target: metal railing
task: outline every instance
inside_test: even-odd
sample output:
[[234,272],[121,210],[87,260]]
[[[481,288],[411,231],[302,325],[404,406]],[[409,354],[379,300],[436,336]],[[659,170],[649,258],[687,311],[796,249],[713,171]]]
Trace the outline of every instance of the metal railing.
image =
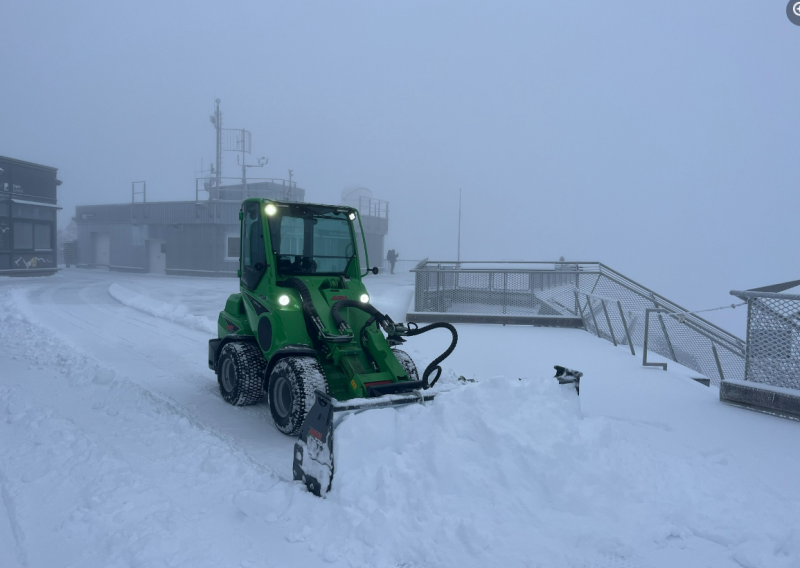
[[365,196],[360,196],[358,202],[358,209],[362,216],[367,216],[388,219],[389,213],[389,202]]
[[[397,274],[411,272],[422,260],[402,259],[398,259],[395,263],[394,273]],[[380,264],[374,264],[379,267],[382,273],[388,273],[390,270],[390,264],[388,260],[384,258]]]
[[731,294],[746,301],[748,305],[747,334],[747,345],[745,371],[745,380],[769,385],[800,390],[800,295],[753,291],[732,291]]
[[744,378],[745,344],[742,340],[599,262],[466,262],[426,261],[411,271],[416,273],[415,308],[408,318],[421,321],[435,317],[447,320],[505,323],[531,323],[535,325],[570,325],[574,322],[588,331],[615,344],[627,345],[635,355],[635,345],[643,348],[643,363],[647,363],[647,350],[697,371],[718,384],[724,378]]

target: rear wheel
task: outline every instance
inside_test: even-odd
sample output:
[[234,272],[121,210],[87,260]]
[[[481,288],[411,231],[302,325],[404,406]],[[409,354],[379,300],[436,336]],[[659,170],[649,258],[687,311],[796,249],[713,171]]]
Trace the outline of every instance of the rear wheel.
[[220,354],[218,364],[218,381],[221,395],[226,402],[236,406],[241,406],[253,404],[259,401],[263,392],[263,380],[266,368],[266,362],[260,349],[256,344],[239,342],[232,342],[225,345]]
[[415,381],[419,380],[418,372],[415,364],[412,358],[404,351],[397,349],[392,349],[397,359],[408,375],[410,381]]
[[327,383],[320,364],[314,357],[300,356],[281,359],[274,367],[269,377],[268,396],[271,413],[276,426],[280,431],[288,435],[297,435],[308,413],[316,400],[315,390],[320,390],[324,393],[328,393]]

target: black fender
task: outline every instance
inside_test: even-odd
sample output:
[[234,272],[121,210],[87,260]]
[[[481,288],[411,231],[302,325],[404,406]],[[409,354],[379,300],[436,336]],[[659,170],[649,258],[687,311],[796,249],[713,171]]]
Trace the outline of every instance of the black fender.
[[287,357],[305,355],[317,358],[318,354],[317,350],[308,345],[300,344],[293,344],[284,347],[276,351],[269,360],[266,372],[265,389],[266,391],[269,386],[269,379],[273,369],[280,360]]
[[232,342],[249,342],[257,344],[256,338],[251,335],[236,335],[232,334],[222,338],[210,339],[208,349],[208,365],[210,369],[217,373],[217,365],[220,353],[225,345]]

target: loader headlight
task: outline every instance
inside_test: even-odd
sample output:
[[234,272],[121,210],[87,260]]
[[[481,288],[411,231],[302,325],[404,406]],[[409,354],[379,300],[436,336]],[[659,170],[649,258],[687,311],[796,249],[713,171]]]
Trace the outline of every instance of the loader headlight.
[[265,206],[265,212],[268,216],[272,216],[277,212],[277,208],[274,204],[270,203]]
[[351,221],[354,221],[356,218],[356,214],[351,212],[348,216]]
[[288,295],[280,295],[278,299],[278,303],[282,306],[286,306],[290,303],[290,299]]
[[368,303],[370,298],[369,297],[367,294],[362,294],[360,297],[360,301],[365,304]]

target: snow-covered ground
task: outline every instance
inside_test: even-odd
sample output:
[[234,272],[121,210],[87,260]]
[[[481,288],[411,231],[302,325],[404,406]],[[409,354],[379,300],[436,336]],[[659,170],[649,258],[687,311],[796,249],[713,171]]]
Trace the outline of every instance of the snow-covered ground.
[[[444,392],[430,405],[372,411],[348,417],[337,430],[336,473],[332,493],[322,501],[291,481],[292,440],[275,430],[265,403],[238,409],[223,403],[206,362],[207,341],[226,296],[238,289],[236,280],[144,276],[72,269],[50,278],[0,279],[0,567],[284,567],[297,566],[464,567],[800,567],[800,424],[720,404],[717,390],[691,381],[692,372],[670,363],[669,371],[642,367],[640,358],[580,330],[460,325],[458,348],[445,363]],[[367,279],[374,304],[401,321],[414,291],[408,274]],[[407,349],[421,369],[448,344],[446,331],[411,339]],[[554,363],[584,371],[580,397],[552,379]],[[478,381],[464,385],[455,380],[460,374]]]

